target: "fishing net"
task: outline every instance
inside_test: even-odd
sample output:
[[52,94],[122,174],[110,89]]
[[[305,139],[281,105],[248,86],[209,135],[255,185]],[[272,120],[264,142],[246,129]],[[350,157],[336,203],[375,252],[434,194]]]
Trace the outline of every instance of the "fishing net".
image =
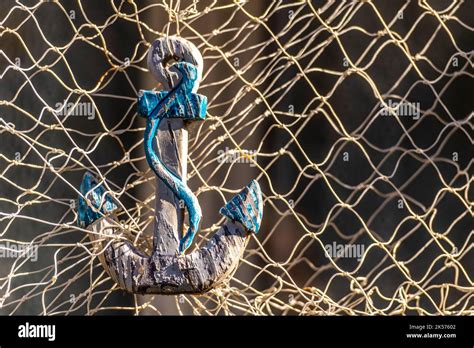
[[[356,315],[435,314],[470,315],[474,314],[472,203],[472,120],[473,34],[471,1],[201,1],[62,1],[5,0],[0,3],[0,311],[4,314],[88,314],[305,315]],[[119,217],[129,239],[147,253],[151,250],[156,180],[145,160],[143,149],[144,121],[135,114],[138,90],[158,87],[147,70],[146,53],[155,38],[174,35],[184,37],[199,47],[204,59],[203,80],[198,91],[209,98],[207,121],[190,126],[188,182],[203,207],[204,218],[193,248],[204,244],[224,220],[217,210],[254,177],[261,185],[265,203],[261,231],[252,237],[235,272],[225,284],[203,295],[145,296],[124,293],[110,278],[98,260],[101,250],[94,250],[86,229],[77,226],[77,200],[81,178],[86,171],[94,172],[124,208]]]

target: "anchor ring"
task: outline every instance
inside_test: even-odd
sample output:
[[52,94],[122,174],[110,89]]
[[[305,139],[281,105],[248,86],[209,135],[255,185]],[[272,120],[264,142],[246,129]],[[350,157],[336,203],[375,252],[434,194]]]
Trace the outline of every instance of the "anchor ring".
[[149,50],[147,57],[147,64],[150,71],[154,77],[161,85],[163,89],[168,91],[172,89],[177,85],[181,78],[181,73],[172,65],[177,62],[184,62],[193,64],[197,69],[197,79],[193,92],[197,92],[196,91],[202,78],[203,66],[203,58],[197,47],[189,41],[183,39],[179,37],[172,36],[159,38],[155,40]]

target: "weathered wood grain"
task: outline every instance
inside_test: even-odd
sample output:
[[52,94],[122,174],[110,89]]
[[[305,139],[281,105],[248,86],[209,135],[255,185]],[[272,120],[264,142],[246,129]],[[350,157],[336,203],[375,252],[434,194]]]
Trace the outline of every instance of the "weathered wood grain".
[[[185,210],[183,205],[170,188],[157,178],[156,180],[155,219],[153,245],[153,249],[162,254],[171,253],[169,252],[178,250],[179,240],[182,236]],[[185,181],[187,173],[188,138],[188,134],[182,119],[164,119],[160,125],[156,138],[157,152],[167,167],[178,175]]]
[[[142,253],[134,247],[130,241],[121,241],[113,242],[105,248],[101,259],[113,280],[119,284],[122,289],[134,293],[146,293],[174,295],[187,293],[192,294],[202,294],[222,284],[235,269],[248,241],[248,234],[241,224],[227,220],[218,231],[203,247],[188,254],[175,255],[155,253],[150,257]],[[117,236],[121,231],[117,220],[112,217],[107,217],[98,220],[89,227],[92,232],[113,236]],[[105,242],[101,241],[99,245],[104,246]]]

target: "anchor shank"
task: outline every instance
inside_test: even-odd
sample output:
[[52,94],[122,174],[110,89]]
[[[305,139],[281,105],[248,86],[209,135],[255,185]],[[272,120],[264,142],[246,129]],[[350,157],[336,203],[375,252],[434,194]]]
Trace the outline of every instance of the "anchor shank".
[[[175,253],[178,249],[179,241],[183,233],[184,211],[184,206],[168,186],[164,185],[161,179],[157,178],[156,183],[155,215],[156,215],[154,228],[153,249],[156,253],[164,255]],[[155,145],[160,157],[168,168],[178,175],[185,181],[187,173],[188,133],[185,127],[183,119],[163,119],[161,123],[156,138]]]

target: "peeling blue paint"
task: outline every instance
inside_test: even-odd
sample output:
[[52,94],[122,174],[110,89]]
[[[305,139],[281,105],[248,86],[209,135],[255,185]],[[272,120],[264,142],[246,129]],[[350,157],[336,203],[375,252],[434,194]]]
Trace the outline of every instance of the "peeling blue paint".
[[[86,172],[82,180],[80,187],[80,192],[78,208],[78,225],[81,227],[86,227],[88,226],[98,219],[111,212],[116,210],[118,208],[110,194],[106,193],[103,185],[98,185],[98,180],[90,172]],[[92,207],[89,205],[84,197],[88,198]]]
[[230,219],[239,222],[249,231],[256,233],[259,231],[263,215],[263,204],[261,190],[257,181],[252,180],[250,184],[245,187],[240,193],[235,196],[220,209],[220,213]]

